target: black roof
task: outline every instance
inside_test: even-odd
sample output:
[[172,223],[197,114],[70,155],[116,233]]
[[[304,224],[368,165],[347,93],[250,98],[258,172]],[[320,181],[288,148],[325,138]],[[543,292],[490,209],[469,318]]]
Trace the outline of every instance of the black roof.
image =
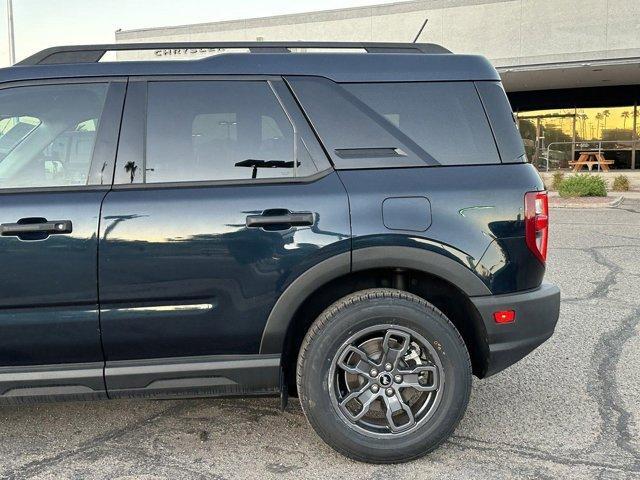
[[[340,82],[428,81],[499,80],[499,75],[487,59],[481,56],[452,54],[442,47],[431,44],[385,44],[381,43],[263,42],[206,42],[202,43],[125,44],[63,47],[57,47],[40,52],[12,67],[0,69],[0,82],[61,78],[108,76],[187,75],[298,75],[321,76]],[[174,48],[248,48],[251,53],[224,53],[197,60],[98,62],[108,50],[153,50]],[[342,49],[361,49],[368,53],[319,52],[315,53],[290,53],[289,48]]]

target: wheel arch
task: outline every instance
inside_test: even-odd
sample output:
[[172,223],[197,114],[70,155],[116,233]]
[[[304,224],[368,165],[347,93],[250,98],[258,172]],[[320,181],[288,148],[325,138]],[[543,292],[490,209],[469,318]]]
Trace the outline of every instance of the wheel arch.
[[383,246],[374,246],[354,250],[352,254],[352,272],[376,268],[402,268],[420,271],[437,277],[451,284],[463,292],[468,297],[476,296],[491,295],[491,291],[483,281],[471,270],[452,258],[436,251],[413,247],[399,246],[395,247]]
[[[396,247],[383,246],[365,248],[340,254],[323,261],[307,270],[288,286],[273,307],[263,331],[260,348],[260,354],[283,354],[282,362],[286,361],[285,357],[295,345],[291,345],[293,337],[303,335],[315,318],[301,318],[301,308],[313,301],[317,308],[311,310],[311,316],[318,314],[338,298],[363,288],[371,288],[376,280],[397,271],[406,272],[413,278],[419,278],[423,282],[414,282],[403,289],[416,294],[435,304],[452,320],[463,336],[469,347],[475,375],[483,376],[488,356],[488,348],[486,344],[486,331],[481,318],[468,297],[491,294],[490,290],[472,271],[455,260],[440,253],[415,247]],[[430,298],[434,285],[439,292],[440,302]],[[450,307],[442,303],[444,296],[450,299]]]

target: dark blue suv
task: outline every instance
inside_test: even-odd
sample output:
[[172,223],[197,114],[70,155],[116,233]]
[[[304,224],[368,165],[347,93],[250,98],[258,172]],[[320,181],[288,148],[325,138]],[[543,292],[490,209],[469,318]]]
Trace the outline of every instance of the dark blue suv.
[[[336,450],[360,461],[387,462],[411,460],[435,448],[451,434],[465,412],[473,378],[492,375],[522,358],[552,335],[559,314],[560,290],[543,282],[548,238],[548,205],[541,178],[527,161],[510,107],[495,69],[481,56],[455,55],[433,44],[190,43],[85,46],[48,49],[0,73],[0,403],[11,404],[39,401],[137,397],[186,397],[232,395],[281,395],[284,407],[289,394],[296,394],[312,427]],[[100,61],[109,49],[125,56],[177,48],[195,54],[223,50],[225,54],[194,61]]]

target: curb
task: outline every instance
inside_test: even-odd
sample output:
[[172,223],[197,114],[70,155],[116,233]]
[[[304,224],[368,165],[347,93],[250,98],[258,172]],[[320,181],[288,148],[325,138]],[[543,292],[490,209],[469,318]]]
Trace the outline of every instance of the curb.
[[598,204],[571,203],[567,203],[559,205],[549,205],[550,208],[560,208],[583,209],[595,209],[602,208],[600,209],[612,208],[616,208],[621,204],[625,197],[623,196],[618,196],[608,203]]

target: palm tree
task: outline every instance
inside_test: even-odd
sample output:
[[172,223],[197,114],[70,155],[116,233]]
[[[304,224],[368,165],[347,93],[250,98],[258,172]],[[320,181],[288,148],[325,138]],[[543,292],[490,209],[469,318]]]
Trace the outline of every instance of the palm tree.
[[124,167],[126,172],[131,174],[130,175],[131,183],[135,182],[134,181],[135,175],[138,168],[134,161],[130,161],[126,163]]
[[610,115],[610,111],[606,109],[605,109],[602,114],[604,119],[603,125],[603,129],[602,133],[604,134],[604,130],[606,130],[607,119]]
[[582,138],[583,140],[586,139],[586,122],[588,119],[588,115],[584,113],[580,114],[577,116],[580,118],[582,125],[581,132],[582,130]]
[[603,118],[603,114],[601,113],[597,113],[595,116],[596,121],[597,119],[596,130],[596,136],[600,136],[598,132],[600,128],[600,122],[601,122]]
[[629,118],[630,116],[630,112],[628,111],[623,111],[621,114],[622,119],[623,117],[623,130],[626,129],[626,122]]

